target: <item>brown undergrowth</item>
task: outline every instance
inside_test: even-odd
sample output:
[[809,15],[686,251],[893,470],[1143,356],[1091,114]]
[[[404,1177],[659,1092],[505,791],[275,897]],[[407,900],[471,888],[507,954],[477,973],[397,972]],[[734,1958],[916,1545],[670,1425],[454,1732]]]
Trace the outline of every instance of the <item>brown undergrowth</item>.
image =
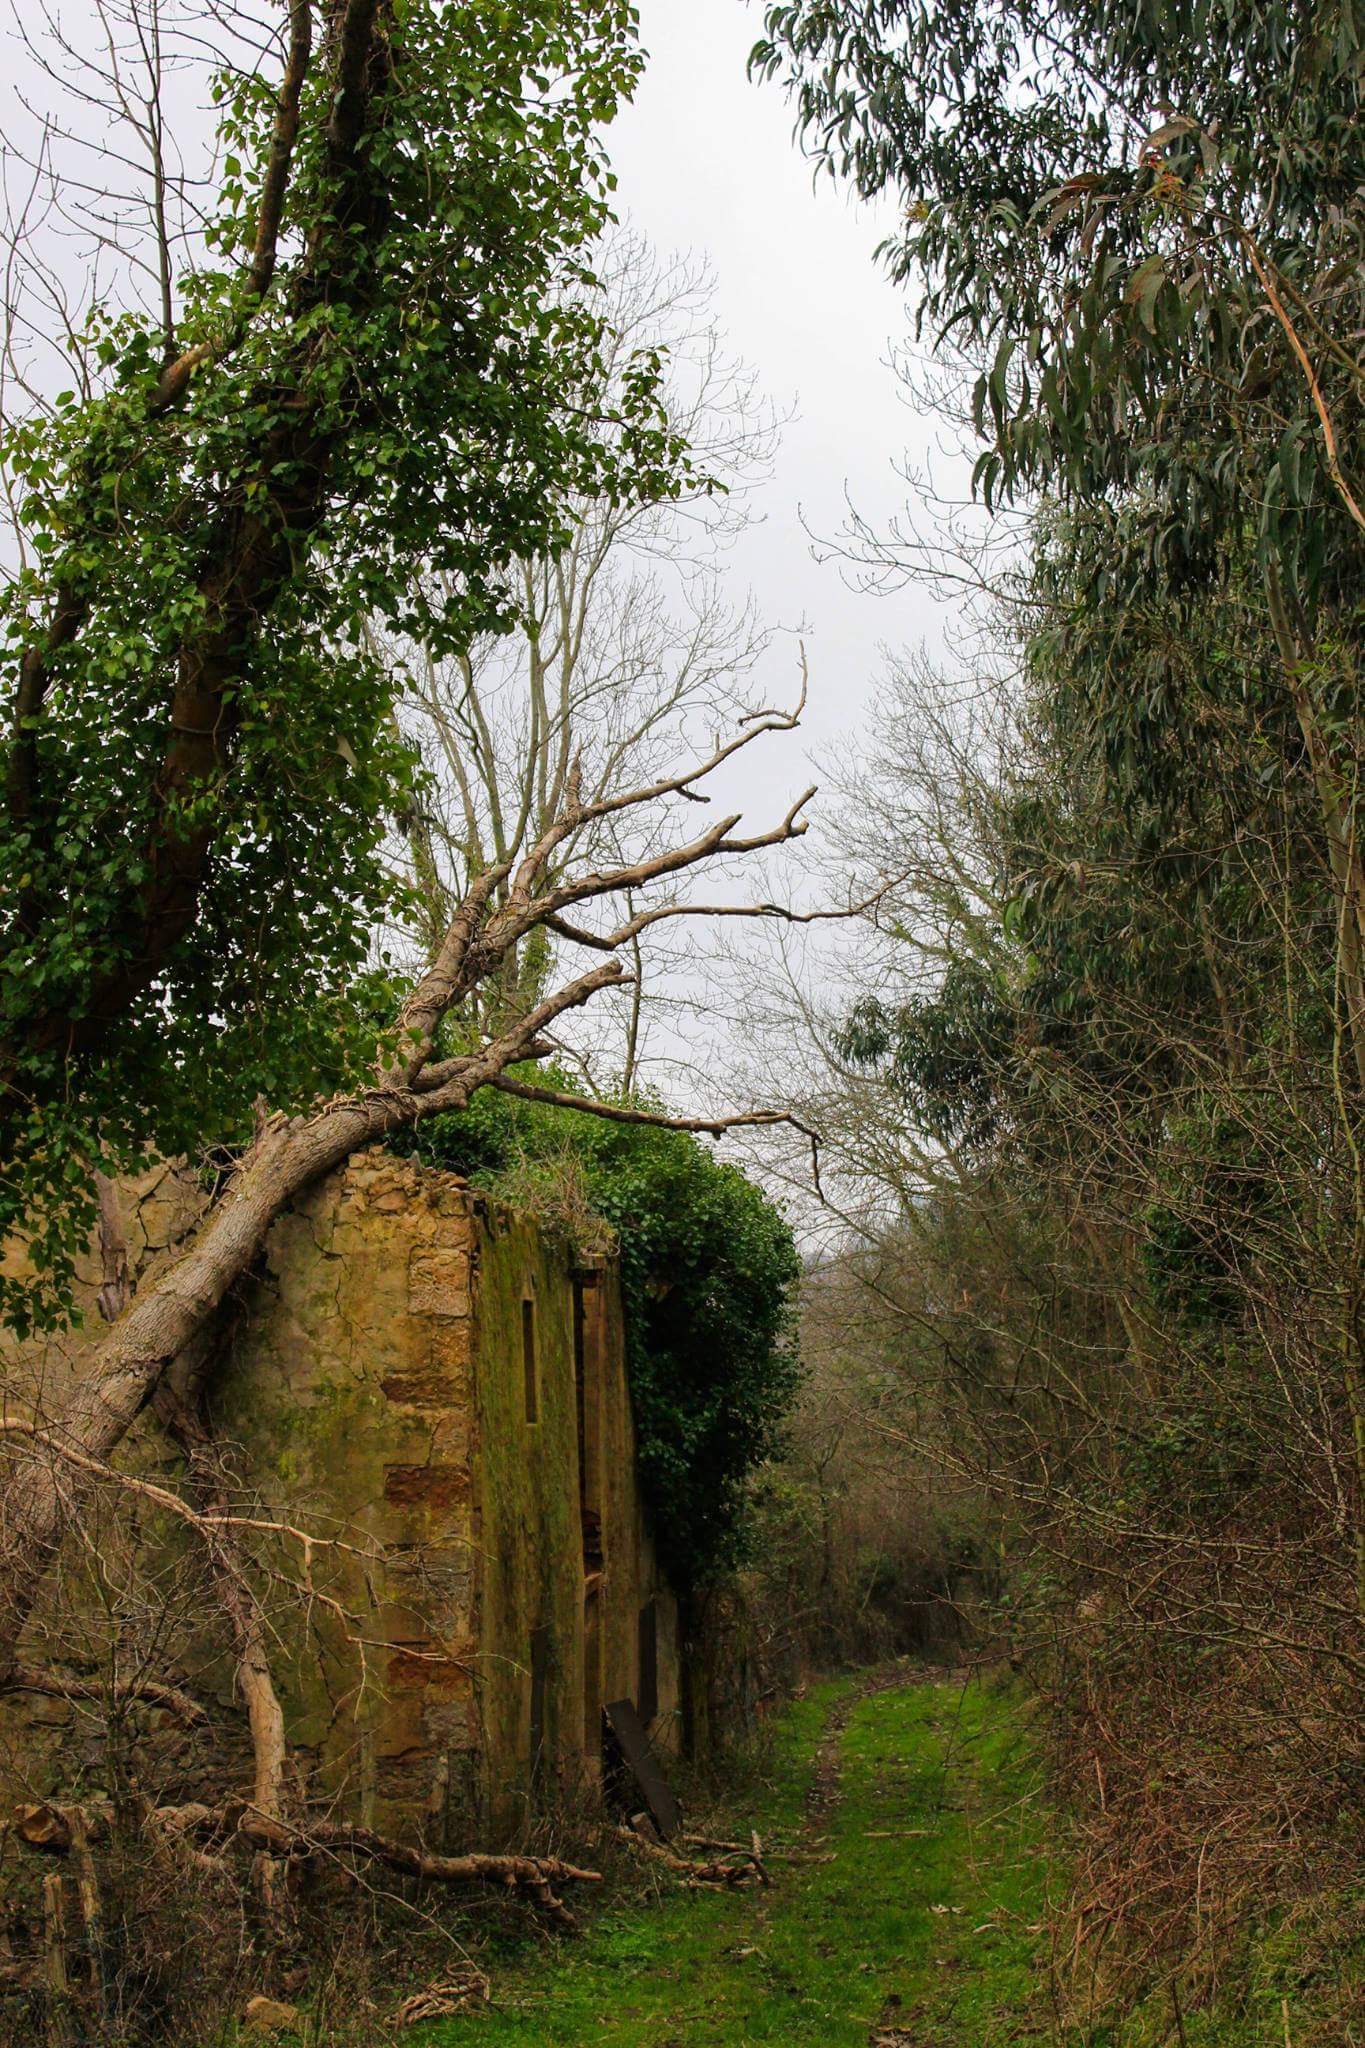
[[[393,2028],[476,2004],[501,1955],[576,1929],[583,1901],[605,1890],[617,1898],[651,1898],[663,1890],[736,1891],[770,1882],[762,1839],[730,1832],[748,1789],[761,1784],[770,1737],[763,1729],[702,1769],[676,1771],[689,1819],[682,1835],[662,1845],[641,1817],[604,1807],[596,1791],[564,1792],[518,1825],[498,1855],[420,1856],[354,1827],[265,1824],[249,1807],[153,1809],[145,1801],[72,1807],[32,1804],[15,1809],[0,1829],[0,1891],[7,1912],[0,1969],[0,2045],[18,2048],[41,2040],[60,2048],[198,2048],[229,2040],[253,1998],[307,2007],[310,2040],[360,2042],[392,2038]],[[259,1882],[264,1857],[271,1859],[271,1883]]]

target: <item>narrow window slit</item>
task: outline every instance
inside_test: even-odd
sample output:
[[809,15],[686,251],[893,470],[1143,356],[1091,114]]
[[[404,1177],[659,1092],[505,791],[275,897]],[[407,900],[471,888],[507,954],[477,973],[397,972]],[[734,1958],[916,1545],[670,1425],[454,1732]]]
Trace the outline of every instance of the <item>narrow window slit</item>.
[[535,1305],[533,1298],[525,1297],[522,1302],[522,1339],[525,1395],[525,1416],[528,1423],[533,1424],[539,1421],[539,1394],[536,1350]]

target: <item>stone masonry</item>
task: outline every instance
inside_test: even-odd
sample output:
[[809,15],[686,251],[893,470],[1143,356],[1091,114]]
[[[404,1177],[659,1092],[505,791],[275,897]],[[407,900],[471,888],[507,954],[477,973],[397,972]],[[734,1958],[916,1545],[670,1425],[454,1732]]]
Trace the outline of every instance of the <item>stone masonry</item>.
[[[598,1775],[602,1704],[624,1694],[638,1701],[662,1750],[678,1739],[677,1608],[657,1569],[638,1488],[617,1276],[609,1261],[590,1266],[460,1180],[375,1151],[323,1181],[275,1225],[213,1402],[244,1515],[262,1527],[251,1532],[272,1633],[272,1662],[306,1796],[332,1812],[438,1847],[512,1831],[529,1804]],[[139,1708],[134,1736],[161,1798],[246,1789],[250,1768],[231,1666],[192,1534],[115,1497],[104,1512],[105,1577],[137,1589],[119,1608],[123,1664],[145,1658],[209,1707],[207,1728],[187,1733],[163,1709]],[[19,1697],[0,1702],[0,1773],[15,1798],[66,1792],[75,1755],[88,1782],[103,1772],[99,1703]],[[35,1656],[55,1627],[67,1668],[96,1666],[111,1623],[86,1559],[76,1555],[35,1628]],[[149,1200],[141,1184],[124,1196],[134,1255],[146,1268],[174,1254],[175,1215],[193,1212],[192,1188],[158,1180],[155,1245],[140,1220]],[[80,1371],[80,1343],[69,1339],[12,1350],[5,1360],[7,1399]],[[177,1472],[163,1439],[146,1429],[127,1448],[126,1469],[174,1484]]]

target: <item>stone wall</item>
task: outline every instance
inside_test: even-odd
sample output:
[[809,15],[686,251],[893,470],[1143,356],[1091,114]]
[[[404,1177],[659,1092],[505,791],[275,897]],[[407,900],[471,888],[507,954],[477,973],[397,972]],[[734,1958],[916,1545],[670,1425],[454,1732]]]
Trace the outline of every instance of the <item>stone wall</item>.
[[[678,1747],[677,1610],[658,1573],[638,1491],[619,1289],[614,1269],[580,1270],[520,1219],[494,1211],[482,1235],[478,1284],[476,1518],[478,1541],[477,1708],[494,1803],[503,1810],[528,1793],[524,1761],[538,1752],[543,1771],[562,1780],[595,1779],[601,1759],[600,1714],[605,1701],[640,1695],[640,1619],[648,1603],[656,1602],[657,1708],[651,1733],[660,1749]],[[532,1308],[537,1420],[527,1421],[524,1316],[528,1300]],[[537,1663],[544,1665],[543,1710],[536,1712]],[[592,1550],[585,1558],[583,1508],[590,1518]],[[585,1396],[580,1430],[576,1381],[581,1377]]]
[[[441,1845],[515,1824],[533,1795],[596,1776],[603,1701],[638,1694],[656,1644],[656,1740],[669,1748],[677,1731],[676,1611],[658,1576],[639,1498],[617,1279],[611,1266],[580,1272],[568,1252],[452,1177],[371,1152],[321,1183],[274,1226],[213,1405],[237,1484],[248,1541],[263,1573],[275,1676],[309,1796],[356,1820]],[[117,1634],[125,1671],[140,1659],[210,1704],[208,1727],[187,1732],[158,1708],[123,1716],[137,1761],[166,1798],[250,1783],[243,1720],[200,1546],[182,1528],[113,1489],[100,1501],[99,1557],[79,1544],[36,1634],[57,1630],[68,1662],[99,1669],[98,1644]],[[66,1791],[75,1737],[89,1780],[107,1770],[107,1733],[96,1705],[27,1698],[0,1701],[0,1768],[15,1794]],[[8,1385],[21,1391],[79,1370],[80,1345],[68,1339],[10,1355]],[[128,1470],[175,1483],[165,1442],[148,1428],[128,1446]],[[100,1577],[123,1590],[111,1606]]]

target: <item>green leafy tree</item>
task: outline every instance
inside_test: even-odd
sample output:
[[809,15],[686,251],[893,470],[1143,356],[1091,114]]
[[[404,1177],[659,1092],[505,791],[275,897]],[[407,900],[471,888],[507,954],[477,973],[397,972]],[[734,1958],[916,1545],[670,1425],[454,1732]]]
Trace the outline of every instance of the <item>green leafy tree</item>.
[[[1365,875],[1357,813],[1361,742],[1358,596],[1365,544],[1358,480],[1365,454],[1365,365],[1354,342],[1365,306],[1365,155],[1358,17],[1352,4],[1113,8],[1103,0],[1046,0],[982,10],[964,0],[797,0],[768,8],[756,65],[791,82],[804,135],[820,162],[867,194],[894,192],[904,213],[888,252],[898,275],[917,279],[920,327],[962,352],[974,374],[972,410],[982,445],[974,476],[988,503],[1044,492],[1067,510],[1067,556],[1054,583],[1061,631],[1109,631],[1120,659],[1129,609],[1160,591],[1189,602],[1230,579],[1260,594],[1273,672],[1293,717],[1284,744],[1313,781],[1324,848],[1344,907],[1339,948],[1355,1065],[1365,1083]],[[1171,717],[1180,692],[1149,648],[1142,697],[1129,705],[1130,725]]]
[[0,1228],[47,1214],[51,1256],[85,1234],[78,1189],[91,1161],[236,1130],[256,1094],[286,1103],[354,1068],[364,1047],[335,998],[361,975],[387,883],[380,843],[386,807],[403,802],[411,772],[390,718],[394,685],[362,628],[374,618],[441,653],[509,620],[508,564],[562,543],[569,495],[667,495],[685,461],[655,399],[657,362],[646,354],[617,377],[611,421],[595,416],[602,323],[582,288],[610,198],[599,134],[639,72],[633,9],[623,0],[492,9],[397,0],[294,0],[276,68],[222,73],[220,182],[201,257],[152,313],[95,311],[71,341],[73,388],[10,424],[5,451],[23,558],[2,610],[4,729],[0,744]]

